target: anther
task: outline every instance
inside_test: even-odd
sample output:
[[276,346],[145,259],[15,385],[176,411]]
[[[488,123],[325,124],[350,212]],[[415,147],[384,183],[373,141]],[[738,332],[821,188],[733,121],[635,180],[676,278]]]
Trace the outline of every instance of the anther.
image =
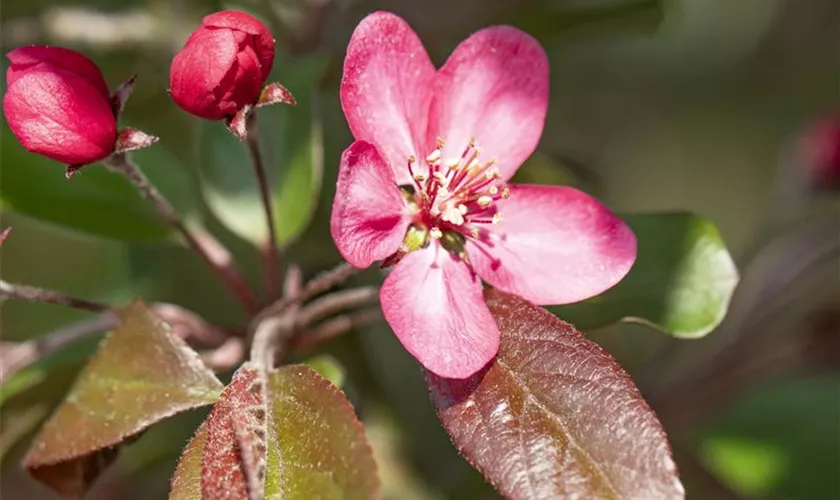
[[493,199],[489,196],[484,195],[478,198],[477,202],[480,207],[482,208],[486,208],[488,207],[493,203]]
[[443,234],[441,230],[437,227],[432,227],[430,231],[429,232],[429,236],[433,239],[437,240],[441,238]]
[[495,186],[490,186],[488,189],[488,191],[490,195],[494,195],[498,194],[499,190],[497,186],[493,185]]
[[461,162],[461,158],[455,157],[450,157],[445,161],[446,166],[450,169],[455,169],[460,163]]
[[463,215],[466,215],[468,211],[467,207],[463,204],[459,204],[458,207],[459,212]]
[[510,196],[510,188],[506,186],[502,189],[501,196],[501,198],[504,199],[508,199]]
[[435,164],[440,161],[441,155],[441,151],[440,149],[436,149],[426,157],[426,161],[431,164]]
[[492,222],[494,224],[499,224],[501,223],[503,219],[501,213],[498,213],[498,212],[493,215]]

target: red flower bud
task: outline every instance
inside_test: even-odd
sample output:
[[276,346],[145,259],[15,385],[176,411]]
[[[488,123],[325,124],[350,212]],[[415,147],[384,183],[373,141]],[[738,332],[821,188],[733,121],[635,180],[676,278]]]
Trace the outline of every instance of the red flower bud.
[[182,50],[173,59],[170,74],[170,88],[173,99],[183,109],[202,118],[217,120],[231,117],[241,108],[247,105],[255,104],[272,67],[274,55],[274,39],[266,27],[254,17],[238,11],[222,11],[205,17],[200,27],[190,36]]
[[833,190],[840,189],[840,115],[830,117],[826,117],[811,124],[802,139],[802,147],[807,168],[807,174],[812,185],[816,188]]
[[32,46],[15,49],[7,54],[11,64],[7,71],[7,89],[3,102],[6,119],[14,135],[27,150],[67,164],[88,164],[102,159],[113,153],[117,133],[116,122],[107,85],[98,67],[90,59],[72,50],[56,47]]

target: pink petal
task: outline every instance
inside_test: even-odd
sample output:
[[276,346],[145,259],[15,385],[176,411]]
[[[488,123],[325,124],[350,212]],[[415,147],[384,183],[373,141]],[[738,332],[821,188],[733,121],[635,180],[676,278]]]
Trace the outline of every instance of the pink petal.
[[483,368],[498,352],[500,336],[499,330],[484,301],[481,283],[466,266],[434,243],[426,249],[413,252],[404,257],[385,280],[380,291],[380,300],[384,317],[406,349],[428,370],[444,378],[466,378]]
[[246,46],[236,55],[236,61],[228,73],[222,80],[215,91],[218,101],[218,107],[228,116],[234,115],[242,106],[256,102],[261,92],[263,80],[261,76],[259,59],[251,46]]
[[116,137],[116,122],[108,99],[87,79],[77,74],[46,65],[44,70],[34,69],[22,73],[7,90],[3,102],[6,119],[12,131],[21,144],[28,150],[66,164],[85,164],[97,161],[107,156],[114,150]]
[[468,244],[469,256],[478,274],[494,287],[520,296],[539,305],[572,303],[592,297],[614,286],[628,273],[636,258],[636,237],[627,225],[593,197],[570,187],[525,185],[511,185],[511,197],[507,200],[499,200],[498,207],[503,219],[499,225],[490,226],[484,242]]
[[341,85],[342,106],[353,136],[358,140],[363,140],[375,145],[394,171],[400,183],[411,183],[406,166],[409,155],[413,154],[420,158],[426,155],[425,137],[435,69],[416,34],[404,20],[390,13],[376,12],[363,19],[354,32],[348,46]]
[[219,109],[215,91],[237,60],[238,47],[232,32],[228,30],[212,30],[199,28],[190,38],[182,50],[174,57],[170,72],[170,90],[173,98],[180,107],[198,116],[212,120],[218,120],[225,117],[226,113]]
[[266,26],[256,18],[243,12],[227,10],[214,13],[204,17],[202,21],[202,25],[209,28],[224,28],[235,29],[255,36],[254,48],[261,65],[261,77],[264,82],[271,70],[274,58],[275,44],[273,36]]
[[338,179],[331,217],[331,234],[341,255],[355,267],[364,268],[395,253],[401,245],[410,221],[405,202],[395,182],[392,171],[379,154],[374,146],[362,141],[357,141],[345,150],[340,161]]
[[499,26],[478,31],[460,44],[437,74],[429,128],[430,140],[437,135],[446,141],[444,157],[459,156],[471,138],[475,138],[478,146],[484,150],[483,159],[497,158],[496,166],[504,179],[509,179],[535,149],[542,133],[548,105],[549,73],[547,56],[539,43],[529,35],[513,27]]
[[7,68],[7,86],[11,86],[15,80],[39,64],[45,64],[51,67],[62,69],[86,79],[94,86],[105,99],[110,99],[109,90],[100,70],[94,62],[82,54],[66,48],[50,46],[28,46],[15,49],[6,54],[12,64]]

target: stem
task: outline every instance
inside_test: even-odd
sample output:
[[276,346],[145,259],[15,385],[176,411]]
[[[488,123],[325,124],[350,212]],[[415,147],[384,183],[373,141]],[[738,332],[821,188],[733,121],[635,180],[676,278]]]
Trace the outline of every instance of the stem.
[[12,345],[4,349],[0,357],[0,382],[3,382],[22,369],[34,363],[43,357],[58,351],[68,345],[116,327],[118,320],[115,314],[107,312],[91,319],[75,323],[59,329],[43,337]]
[[267,293],[269,302],[276,300],[280,294],[278,265],[277,258],[278,254],[276,233],[274,217],[267,174],[264,165],[259,145],[259,137],[256,112],[254,109],[248,116],[246,123],[246,141],[249,153],[254,166],[258,182],[268,230],[268,236],[265,246],[261,249],[265,268]]
[[162,219],[182,235],[189,247],[199,255],[242,303],[250,313],[256,313],[259,309],[259,304],[236,267],[228,251],[211,235],[201,229],[189,229],[175,211],[169,202],[148,179],[138,167],[124,154],[117,154],[110,157],[107,163],[110,168],[121,173],[145,196],[151,200]]
[[295,335],[291,342],[291,346],[296,349],[306,349],[318,344],[322,343],[344,334],[355,328],[365,326],[382,319],[381,310],[377,307],[373,307],[359,312],[346,315],[341,315],[324,322],[319,325],[308,330]]
[[111,310],[111,307],[104,304],[99,303],[67,296],[58,292],[25,285],[15,284],[0,280],[0,297],[21,299],[33,302],[41,302],[55,304],[91,312],[105,312]]

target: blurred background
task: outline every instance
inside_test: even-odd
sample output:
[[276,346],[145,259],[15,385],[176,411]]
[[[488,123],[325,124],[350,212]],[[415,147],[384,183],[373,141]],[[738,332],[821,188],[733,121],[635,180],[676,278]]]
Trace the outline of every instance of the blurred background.
[[[298,60],[318,58],[326,68],[311,84],[319,96],[316,119],[323,130],[323,181],[317,206],[310,226],[285,254],[309,275],[339,262],[327,228],[339,153],[351,141],[337,95],[344,49],[355,24],[371,10],[384,9],[400,14],[417,30],[438,65],[456,44],[480,26],[509,23],[536,35],[550,55],[552,81],[549,117],[539,150],[519,175],[530,182],[573,184],[597,196],[618,212],[690,210],[716,223],[742,275],[724,323],[701,340],[675,340],[642,325],[622,324],[586,332],[630,372],[668,431],[689,499],[840,499],[840,224],[838,195],[815,180],[812,150],[802,144],[815,122],[840,115],[840,3],[835,0],[408,0],[241,0],[231,2],[162,0],[4,0],[0,13],[0,48],[4,54],[20,44],[55,44],[79,49],[100,64],[112,88],[135,73],[140,80],[121,122],[160,136],[171,157],[153,168],[190,173],[198,160],[195,120],[172,104],[167,93],[169,62],[204,14],[228,7],[253,12],[272,27],[289,68]],[[4,197],[1,226],[15,228],[0,251],[3,279],[61,290],[74,295],[121,305],[132,298],[178,302],[225,326],[242,322],[241,312],[188,251],[164,244],[128,243],[67,230],[44,222],[24,200],[35,199],[46,210],[63,195],[46,193],[34,173],[43,160],[24,153],[3,123],[0,153],[0,189]],[[324,347],[346,371],[345,389],[364,419],[377,453],[386,499],[496,499],[495,491],[455,453],[430,404],[420,372],[383,323],[339,338]],[[34,388],[0,400],[1,496],[5,499],[52,498],[19,469],[19,459],[36,429],[66,391],[75,372],[96,344],[94,339],[53,357]],[[197,410],[154,427],[128,448],[96,487],[93,498],[165,498],[173,465],[203,414]],[[7,301],[0,310],[3,342],[18,341],[44,334],[85,314],[51,306]],[[210,227],[236,254],[252,281],[257,284],[258,254],[248,243],[205,212]],[[374,270],[360,275],[358,282],[381,280]],[[49,189],[72,190],[74,183],[52,182]],[[228,165],[250,177],[251,165]],[[62,176],[59,165],[49,166],[55,179]]]

